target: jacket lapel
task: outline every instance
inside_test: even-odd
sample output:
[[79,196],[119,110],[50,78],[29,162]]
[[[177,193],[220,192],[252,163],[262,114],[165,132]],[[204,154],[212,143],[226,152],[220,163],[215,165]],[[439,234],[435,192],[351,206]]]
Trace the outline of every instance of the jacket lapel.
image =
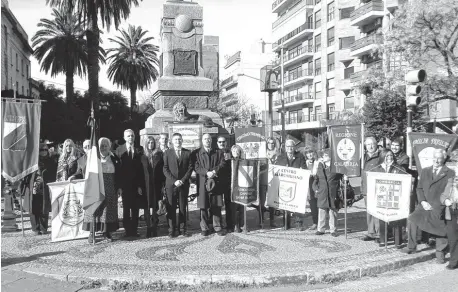
[[[432,182],[433,183],[434,183],[445,177],[446,172],[449,171],[444,167],[446,166],[442,166],[439,172],[436,176],[432,176]],[[432,175],[432,171],[431,170],[431,175]]]

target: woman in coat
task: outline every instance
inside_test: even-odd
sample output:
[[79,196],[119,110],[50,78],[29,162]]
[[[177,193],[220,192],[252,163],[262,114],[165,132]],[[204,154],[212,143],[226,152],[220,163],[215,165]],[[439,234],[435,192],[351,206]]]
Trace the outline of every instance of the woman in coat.
[[[91,224],[95,216],[95,231],[102,231],[104,238],[111,242],[112,240],[111,232],[115,231],[119,229],[118,212],[118,198],[117,193],[121,163],[118,157],[110,151],[111,147],[111,141],[107,138],[103,137],[98,140],[99,145],[100,159],[102,167],[105,193],[105,200],[96,211],[92,214],[85,212],[84,217],[82,230],[91,231]],[[88,239],[89,243],[95,242],[95,235],[91,232]]]
[[66,139],[63,144],[62,151],[59,158],[58,163],[56,177],[56,182],[66,181],[76,174],[78,169],[78,165],[77,161],[78,159],[74,142],[70,139]]
[[[312,225],[308,230],[316,230],[318,223],[318,214],[317,199],[313,190],[312,187],[318,164],[317,159],[317,154],[315,150],[311,149],[306,149],[304,153],[306,162],[306,169],[312,171],[312,175],[309,182],[309,194],[307,198],[309,203],[312,217]],[[301,231],[305,230],[303,223],[303,215],[301,214],[296,216],[296,223]]]
[[[238,185],[237,177],[238,173],[237,171],[239,162],[242,158],[242,148],[238,145],[233,145],[231,148],[231,171],[232,169],[231,178],[231,190],[233,191],[235,185]],[[232,221],[235,222],[235,226],[234,231],[238,233],[242,232],[242,227],[244,227],[244,206],[235,202],[231,202],[232,206]],[[232,194],[231,197],[232,200]]]
[[[165,182],[165,176],[163,170],[164,165],[163,152],[156,146],[156,142],[153,136],[148,136],[145,140],[143,145],[144,153],[141,158],[141,162],[143,167],[145,178],[145,189],[147,201],[147,208],[145,208],[145,217],[147,225],[147,232],[146,237],[157,237],[158,213],[158,202],[163,198],[162,192]],[[152,208],[152,213],[150,213],[150,208]]]
[[316,175],[312,184],[312,190],[317,201],[318,215],[318,222],[316,235],[323,235],[325,232],[326,216],[329,212],[329,226],[331,235],[335,237],[337,236],[337,212],[338,214],[337,194],[341,180],[344,175],[332,172],[331,173],[330,162],[330,153],[329,149],[325,149],[321,152],[322,162],[317,164]]
[[[394,153],[389,149],[385,149],[380,152],[380,161],[383,163],[368,171],[373,172],[378,172],[398,174],[407,174],[404,168],[396,163],[396,159]],[[396,221],[389,222],[387,226],[392,229],[393,234],[396,248],[400,249],[402,242],[402,228],[406,226],[406,220],[398,220]],[[380,241],[379,246],[381,247],[385,246],[385,238],[389,237],[385,234],[389,231],[385,227],[385,222],[380,219]]]

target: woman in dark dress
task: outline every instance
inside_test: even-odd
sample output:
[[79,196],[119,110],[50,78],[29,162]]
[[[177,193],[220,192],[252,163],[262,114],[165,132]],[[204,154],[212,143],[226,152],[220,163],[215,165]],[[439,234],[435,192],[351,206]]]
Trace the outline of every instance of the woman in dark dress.
[[165,176],[163,170],[164,163],[163,154],[159,147],[156,147],[156,142],[153,136],[148,136],[144,143],[144,154],[141,159],[142,164],[145,176],[145,183],[147,203],[147,208],[145,208],[145,217],[147,225],[147,232],[146,237],[157,237],[158,215],[158,203],[162,198],[162,192],[165,182]]
[[[103,137],[98,140],[99,145],[100,159],[102,168],[105,193],[105,199],[101,206],[92,215],[85,212],[82,230],[91,231],[91,224],[95,216],[95,231],[103,232],[104,238],[111,242],[112,238],[111,233],[119,229],[117,195],[117,188],[118,190],[117,182],[119,182],[119,168],[121,163],[118,157],[110,151],[111,147],[111,141],[107,138]],[[92,243],[95,239],[94,234],[91,233],[88,239],[89,243]]]
[[74,142],[70,139],[66,139],[63,144],[62,151],[59,158],[57,168],[56,178],[56,182],[60,182],[69,180],[73,176],[77,173],[78,167],[76,150]]

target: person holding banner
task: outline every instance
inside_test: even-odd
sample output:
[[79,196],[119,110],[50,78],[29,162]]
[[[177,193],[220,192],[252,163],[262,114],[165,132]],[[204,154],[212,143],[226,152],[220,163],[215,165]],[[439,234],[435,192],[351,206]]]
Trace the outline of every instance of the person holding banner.
[[56,182],[66,181],[76,174],[78,169],[78,164],[77,162],[78,158],[76,154],[76,150],[74,142],[70,139],[66,139],[63,144],[62,148],[62,152],[59,157],[56,176]]
[[[385,149],[380,152],[380,161],[384,161],[380,165],[369,171],[374,172],[388,173],[399,174],[408,174],[402,166],[398,165],[393,151],[388,149]],[[394,240],[396,248],[400,249],[402,242],[402,228],[406,226],[406,220],[399,220],[395,221],[389,222],[388,226],[392,227]],[[379,219],[380,225],[380,242],[379,246],[381,247],[385,246],[385,237],[387,237],[386,233],[388,232],[385,227],[385,222]]]
[[449,180],[455,178],[455,172],[451,169],[444,165],[448,154],[442,149],[435,149],[433,153],[433,165],[422,169],[417,188],[417,195],[420,203],[412,214],[408,218],[408,245],[405,251],[408,254],[416,253],[417,239],[417,228],[423,231],[427,232],[436,236],[436,258],[438,263],[445,263],[445,251],[447,247],[446,230],[445,220],[441,217],[444,209],[440,199],[441,193],[442,195]]
[[[374,168],[380,164],[380,154],[377,147],[377,142],[375,138],[371,136],[367,136],[364,143],[366,151],[364,158],[364,167],[361,176],[361,195],[364,197],[366,206],[367,206],[367,179],[366,172]],[[367,214],[367,235],[361,240],[366,241],[375,241],[376,243],[380,243],[379,224],[379,220],[368,213]]]
[[51,203],[48,188],[46,184],[54,181],[54,175],[56,170],[56,166],[53,159],[50,156],[48,150],[48,145],[44,143],[39,143],[39,151],[38,170],[25,177],[21,182],[20,188],[22,196],[24,196],[24,200],[23,207],[26,212],[29,212],[30,216],[31,228],[35,235],[47,234],[49,212],[51,211]]
[[330,149],[325,149],[321,151],[322,163],[318,163],[316,175],[312,184],[312,191],[313,189],[317,201],[318,213],[318,222],[316,235],[321,235],[325,234],[326,215],[329,214],[329,224],[330,232],[333,237],[337,237],[337,218],[338,208],[336,202],[340,181],[344,178],[342,174],[335,173],[331,172],[331,162]]
[[446,268],[451,270],[458,269],[458,177],[456,176],[453,178],[449,178],[447,185],[443,193],[440,198],[441,202],[445,207],[444,212],[444,218],[446,226],[446,232],[449,246],[450,254],[450,258],[449,263]]

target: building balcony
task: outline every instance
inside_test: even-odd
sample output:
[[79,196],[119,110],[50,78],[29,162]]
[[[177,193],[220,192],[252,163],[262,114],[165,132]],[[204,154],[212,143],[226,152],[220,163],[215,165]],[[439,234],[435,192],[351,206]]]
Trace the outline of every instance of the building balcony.
[[351,18],[350,25],[360,27],[369,23],[376,19],[384,16],[384,5],[383,1],[372,1],[360,7],[351,13]]
[[313,10],[315,4],[315,0],[275,0],[272,5],[272,13],[277,13],[286,9],[286,8],[291,7],[287,12],[275,20],[272,25],[272,29],[274,29],[293,15],[302,9],[309,9]]
[[[287,107],[291,107],[308,103],[313,103],[315,99],[313,93],[307,92],[302,92],[304,93],[300,93],[297,95],[286,97],[284,100],[284,104],[285,108]],[[281,106],[281,101],[282,100],[278,99],[273,101],[273,109],[276,110],[281,109],[282,105]]]
[[272,47],[273,51],[280,51],[281,47],[282,44],[284,48],[287,48],[288,44],[290,44],[296,40],[313,33],[313,23],[305,22],[305,23],[289,33],[280,39],[276,42],[272,44]]
[[[291,50],[286,53],[285,54],[283,59],[284,61],[284,66],[288,66],[313,56],[313,46],[302,46],[297,49]],[[274,68],[279,66],[281,65],[280,58],[279,58],[275,60],[273,64]]]
[[222,103],[228,102],[229,101],[237,97],[237,93],[233,93],[222,97],[221,99]]
[[283,82],[284,80],[284,87],[288,86],[310,79],[308,80],[313,80],[314,76],[313,74],[313,70],[305,69],[306,70],[301,70],[296,73],[285,76]]
[[359,85],[363,79],[365,79],[367,75],[367,71],[359,71],[352,74],[351,73],[350,80],[351,82],[354,87]]
[[[285,130],[295,130],[308,129],[319,128],[323,127],[322,120],[322,114],[312,114],[310,115],[301,115],[293,117],[285,118]],[[274,125],[273,130],[276,131],[281,131],[281,119],[279,119],[274,121]]]
[[223,88],[225,88],[238,83],[238,79],[237,76],[231,76],[222,81],[221,86]]
[[373,49],[375,49],[377,45],[382,43],[383,41],[383,36],[380,34],[373,34],[357,40],[352,44],[350,51],[350,56],[356,57],[360,57],[371,53]]

